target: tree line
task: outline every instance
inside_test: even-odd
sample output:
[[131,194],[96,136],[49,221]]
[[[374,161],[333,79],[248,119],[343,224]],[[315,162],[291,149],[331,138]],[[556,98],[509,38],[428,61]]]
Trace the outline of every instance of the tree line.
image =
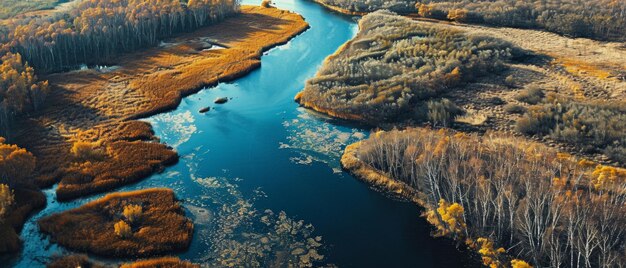
[[386,9],[405,14],[418,14],[424,17],[446,20],[502,26],[526,28],[538,28],[561,34],[577,37],[586,37],[603,40],[614,40],[621,41],[626,40],[626,2],[618,0],[555,0],[551,1],[539,0],[396,0],[392,1],[372,0],[318,0],[326,4],[343,8],[350,11],[363,12],[370,12],[381,9]]
[[20,54],[40,72],[58,71],[81,64],[94,64],[109,60],[120,53],[133,51],[139,48],[157,45],[160,40],[171,36],[176,33],[190,31],[220,21],[225,17],[238,11],[238,2],[233,0],[191,0],[185,3],[178,0],[95,0],[93,1],[82,1],[69,12],[41,18],[11,20],[6,38],[9,51]]
[[316,77],[308,80],[300,97],[300,103],[311,103],[320,108],[342,114],[357,114],[369,123],[374,122],[396,121],[408,117],[414,119],[426,118],[427,100],[440,95],[450,88],[456,87],[479,76],[497,72],[504,69],[504,62],[523,53],[521,50],[502,40],[483,36],[469,35],[463,32],[449,29],[436,25],[426,25],[387,11],[378,11],[364,16],[359,23],[360,29],[359,34],[337,54],[327,60],[318,72]]
[[455,238],[478,250],[485,265],[492,267],[501,267],[513,256],[527,261],[538,267],[622,267],[626,261],[626,255],[623,250],[626,243],[624,228],[626,224],[626,197],[625,192],[626,170],[599,165],[585,160],[578,161],[570,156],[552,151],[541,145],[526,142],[512,137],[487,134],[483,137],[422,129],[410,129],[401,131],[379,132],[362,142],[357,151],[357,157],[368,165],[395,180],[402,181],[419,193],[425,203],[427,220],[436,225],[437,233]]

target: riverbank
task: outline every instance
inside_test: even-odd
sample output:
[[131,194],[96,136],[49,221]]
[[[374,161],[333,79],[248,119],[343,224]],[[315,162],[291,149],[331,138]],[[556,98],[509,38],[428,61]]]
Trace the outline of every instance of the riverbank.
[[[250,6],[241,6],[241,13],[222,22],[163,42],[161,46],[117,58],[112,65],[116,68],[82,70],[49,75],[43,78],[49,80],[52,89],[45,108],[30,117],[23,119],[16,132],[16,143],[26,148],[37,157],[37,185],[47,188],[58,181],[57,196],[58,200],[67,200],[112,189],[144,178],[177,161],[177,154],[169,147],[159,143],[149,124],[134,120],[177,108],[183,97],[198,92],[202,88],[238,78],[259,67],[262,52],[287,41],[307,29],[308,25],[300,15],[279,9]],[[98,157],[85,159],[69,152],[77,144],[87,144],[89,155]],[[222,44],[224,49],[205,49],[215,43]]]
[[362,16],[367,14],[367,12],[362,12],[352,11],[340,7],[327,4],[319,0],[311,0],[314,2],[331,11],[339,13],[344,15],[355,16]]
[[188,248],[193,235],[193,222],[185,214],[171,189],[147,189],[130,192],[114,193],[71,210],[51,215],[38,221],[41,230],[52,237],[59,244],[74,250],[91,253],[107,257],[122,257],[126,258],[149,257],[174,252],[179,252]]
[[[603,42],[580,38],[576,39],[536,30],[479,26],[419,19],[414,19],[413,28],[419,27],[432,28],[440,32],[460,31],[465,38],[474,39],[488,38],[504,44],[510,44],[511,57],[493,70],[475,75],[468,71],[464,65],[460,67],[458,83],[432,94],[426,101],[444,98],[450,100],[466,112],[464,116],[458,117],[452,127],[458,130],[483,133],[489,130],[501,131],[514,135],[520,135],[517,122],[523,119],[525,112],[537,108],[536,103],[525,102],[521,96],[531,91],[540,91],[545,95],[556,94],[590,105],[606,103],[617,104],[626,97],[626,80],[622,79],[626,52],[619,43]],[[318,73],[294,99],[302,106],[338,118],[369,123],[381,121],[370,119],[394,107],[413,101],[415,94],[407,97],[400,89],[421,92],[421,88],[427,88],[447,83],[456,79],[453,73],[446,74],[423,86],[410,86],[424,81],[410,82],[419,75],[409,76],[396,80],[379,73],[384,79],[356,83],[368,76],[367,72],[358,74],[359,70],[366,69],[350,59],[381,63],[374,57],[384,52],[389,57],[397,57],[392,48],[368,44],[368,38],[358,38],[369,30],[360,26],[360,35],[346,43],[327,59]],[[592,150],[581,150],[581,145],[566,142],[547,135],[530,138],[562,151],[609,165],[624,166],[618,158],[608,156],[604,149]],[[418,109],[413,117],[410,112],[397,113],[406,117],[390,116],[394,121],[386,123],[378,123],[379,127],[386,128],[421,125],[429,115]],[[355,71],[348,77],[341,67],[349,63]],[[329,87],[329,83],[341,83],[341,87]],[[549,48],[536,44],[550,43]],[[407,55],[401,60],[412,62]],[[383,92],[389,86],[391,93]],[[426,107],[426,102],[416,107]],[[407,110],[417,106],[412,103]],[[386,106],[379,103],[393,102]],[[405,36],[405,40],[411,40],[411,36]],[[404,71],[412,68],[396,68]],[[380,83],[371,87],[373,81]],[[334,96],[329,99],[324,94]],[[419,68],[411,71],[421,72]]]
[[[608,251],[618,250],[621,239],[608,229],[596,230],[597,216],[602,213],[620,210],[623,205],[620,195],[624,190],[623,183],[626,178],[626,170],[602,165],[558,152],[543,145],[499,133],[489,133],[482,136],[451,131],[414,128],[375,133],[367,139],[348,146],[344,152],[341,163],[343,168],[368,184],[412,201],[426,210],[422,215],[434,228],[433,235],[452,238],[474,250],[481,256],[484,265],[501,267],[506,263],[520,263],[513,257],[521,257],[535,264],[548,262],[550,267],[556,267],[559,261],[539,257],[547,255],[569,256],[570,252],[562,248],[551,248],[549,253],[531,252],[526,245],[530,244],[529,240],[544,240],[550,246],[551,240],[573,230],[570,220],[598,232],[599,239],[616,240],[616,247],[591,253],[600,256]],[[548,218],[554,221],[552,228],[558,233],[527,233],[523,227]],[[538,218],[516,218],[520,215],[537,215],[537,208],[525,204],[542,200],[551,213],[555,210],[563,213],[542,215]],[[618,229],[626,222],[624,215],[611,214],[605,222]],[[569,217],[578,211],[581,203],[595,212],[573,219]],[[566,239],[565,243],[578,247],[574,241]],[[576,198],[571,198],[571,192],[577,192]],[[600,196],[612,201],[599,201]],[[586,239],[591,242],[596,241],[594,237]],[[616,259],[621,259],[624,255],[616,255]],[[554,177],[555,171],[560,172],[558,177]],[[597,260],[592,257],[584,257],[590,260]]]

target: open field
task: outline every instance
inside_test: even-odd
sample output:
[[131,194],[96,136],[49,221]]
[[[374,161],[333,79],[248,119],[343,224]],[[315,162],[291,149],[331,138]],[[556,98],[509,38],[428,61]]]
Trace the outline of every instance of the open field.
[[[48,234],[61,245],[75,250],[92,253],[103,256],[118,257],[140,257],[153,256],[186,249],[191,242],[193,231],[193,224],[190,219],[185,217],[183,209],[176,200],[173,191],[169,189],[149,189],[137,191],[109,194],[102,198],[84,205],[78,208],[52,215],[38,221],[41,231]],[[127,230],[118,230],[118,224],[125,225]],[[129,213],[133,207],[137,207],[139,212]]]
[[[308,25],[300,15],[273,8],[242,6],[240,15],[226,19],[224,22],[167,40],[159,47],[116,58],[111,64],[116,67],[103,70],[83,70],[49,75],[43,78],[50,81],[51,91],[45,107],[31,116],[21,120],[15,135],[17,144],[23,145],[37,157],[37,183],[41,186],[49,186],[56,182],[60,182],[57,189],[57,198],[64,200],[111,189],[146,177],[166,165],[176,162],[177,154],[165,145],[158,143],[148,124],[133,120],[175,108],[183,97],[220,81],[232,80],[260,66],[260,57],[262,52],[285,41],[307,29]],[[71,152],[73,147],[83,148],[87,153],[83,155]],[[216,43],[227,48],[216,50],[206,49]]]

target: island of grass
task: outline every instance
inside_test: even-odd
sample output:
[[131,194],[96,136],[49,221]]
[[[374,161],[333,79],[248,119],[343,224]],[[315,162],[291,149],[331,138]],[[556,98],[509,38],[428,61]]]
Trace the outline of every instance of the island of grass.
[[185,216],[182,208],[176,200],[173,191],[169,189],[148,189],[138,191],[109,194],[102,198],[84,205],[78,208],[52,215],[38,221],[41,231],[51,236],[52,240],[63,246],[74,250],[91,253],[102,256],[131,258],[155,256],[185,250],[190,244],[193,233],[193,223]]

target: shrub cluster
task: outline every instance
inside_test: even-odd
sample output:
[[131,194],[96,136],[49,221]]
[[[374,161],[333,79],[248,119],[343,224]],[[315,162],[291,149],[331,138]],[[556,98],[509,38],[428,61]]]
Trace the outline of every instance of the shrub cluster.
[[405,117],[424,117],[424,107],[429,99],[478,76],[490,74],[503,69],[503,62],[510,59],[512,54],[523,53],[508,43],[497,39],[472,35],[438,26],[419,23],[387,11],[378,11],[364,16],[359,23],[360,30],[357,36],[348,43],[336,54],[328,58],[318,72],[316,77],[307,81],[304,91],[299,96],[300,102],[306,106],[313,106],[321,110],[327,110],[339,114],[359,115],[363,120],[374,123],[401,119]]
[[[465,241],[469,246],[478,250],[486,266],[500,267],[509,260],[501,253],[508,252],[512,256],[518,256],[538,267],[615,267],[626,261],[623,249],[626,244],[626,234],[622,231],[626,224],[626,198],[624,194],[626,179],[626,170],[599,165],[583,160],[578,162],[570,156],[554,152],[543,146],[506,136],[488,135],[481,137],[422,129],[410,129],[402,131],[379,132],[362,142],[356,152],[357,157],[370,167],[394,180],[403,182],[418,193],[427,209],[426,218],[437,227],[437,233]],[[505,248],[497,249],[493,246],[501,244]],[[516,260],[517,266],[526,264]]]
[[123,214],[126,219],[131,223],[134,223],[138,221],[141,217],[143,213],[142,208],[140,205],[131,204],[124,207]]
[[115,234],[121,238],[128,238],[132,236],[132,230],[129,224],[122,220],[120,220],[114,224],[114,230]]
[[549,95],[545,103],[531,107],[528,111],[517,123],[517,130],[522,133],[530,135],[548,135],[556,140],[580,147],[588,152],[601,151],[613,159],[626,164],[626,107],[623,102],[619,103],[579,102],[571,99]]
[[542,89],[537,87],[530,87],[530,88],[523,90],[515,96],[515,99],[521,102],[527,103],[528,104],[536,104],[542,101],[545,96],[545,95]]

